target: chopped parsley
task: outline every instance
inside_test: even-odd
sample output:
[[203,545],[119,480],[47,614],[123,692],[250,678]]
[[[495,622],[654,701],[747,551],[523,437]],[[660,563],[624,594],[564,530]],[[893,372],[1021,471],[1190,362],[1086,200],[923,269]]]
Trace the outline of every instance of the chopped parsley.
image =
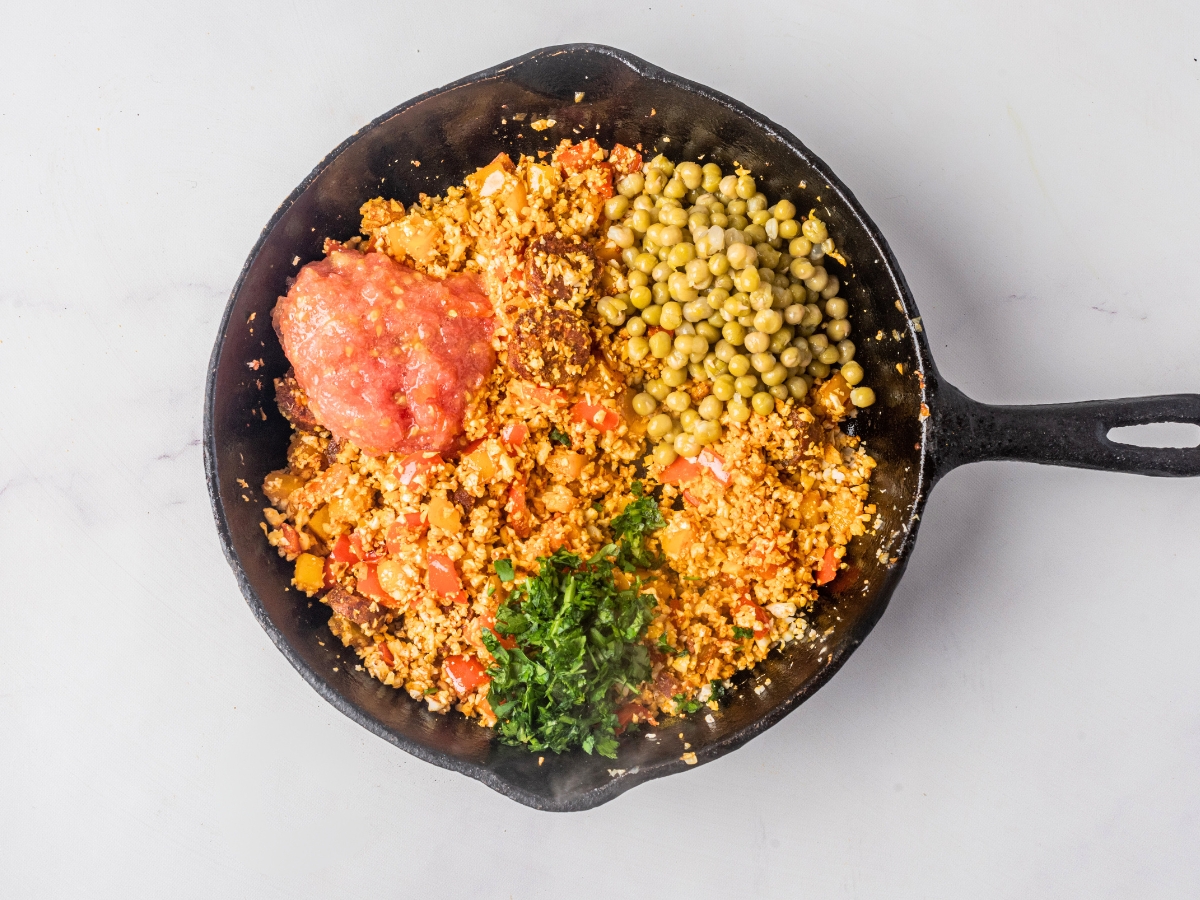
[[496,573],[502,582],[508,583],[513,581],[515,577],[514,567],[511,559],[500,559],[495,561],[493,566]]
[[709,682],[710,691],[711,689],[710,699],[715,701],[723,698],[726,692],[726,688],[723,682],[719,680],[713,680]]
[[[650,675],[649,650],[641,641],[652,615],[654,596],[641,592],[638,585],[623,590],[616,587],[612,557],[620,557],[621,547],[610,543],[586,562],[564,549],[539,560],[539,574],[518,584],[496,613],[495,631],[484,631],[483,640],[494,661],[487,674],[491,677],[488,699],[498,719],[496,730],[504,743],[560,752],[579,745],[585,752],[615,758],[618,745],[616,709],[622,687],[634,692]],[[518,645],[511,650],[503,647],[496,635],[514,636]]]
[[653,496],[642,495],[640,482],[634,481],[633,486],[636,499],[627,505],[622,512],[611,520],[610,527],[618,541],[619,549],[617,565],[627,573],[639,568],[646,569],[657,567],[661,560],[645,546],[645,536],[667,525]]
[[734,626],[733,631],[734,637],[738,639],[746,639],[755,637],[753,629],[746,628],[738,626]]
[[659,636],[657,640],[656,646],[659,651],[667,655],[687,655],[687,650],[678,650],[669,644],[664,633]]
[[567,447],[571,447],[571,437],[566,433],[553,426],[549,434],[549,438],[551,441]]
[[704,705],[697,700],[693,699],[689,699],[682,693],[676,695],[672,698],[678,712],[682,714],[690,714],[699,710]]

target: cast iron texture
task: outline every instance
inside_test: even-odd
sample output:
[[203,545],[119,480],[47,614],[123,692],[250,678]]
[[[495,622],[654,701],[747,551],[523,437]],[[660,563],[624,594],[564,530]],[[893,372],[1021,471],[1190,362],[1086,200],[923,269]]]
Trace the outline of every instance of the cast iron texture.
[[[729,752],[777,722],[831,678],[879,619],[907,563],[928,489],[949,468],[978,459],[1021,459],[1154,474],[1200,474],[1200,451],[1149,450],[1110,444],[1104,436],[1110,426],[1155,421],[1200,422],[1200,398],[1193,396],[1021,409],[980,405],[938,379],[907,285],[884,239],[848,189],[793,135],[740,103],[610,47],[572,45],[538,50],[414,99],[383,115],[335,149],[287,199],[265,228],[234,287],[214,348],[207,384],[204,451],[209,489],[222,545],[249,607],[284,655],[324,698],[364,727],[425,761],[468,775],[523,804],[563,812],[594,807],[646,780],[688,769],[681,759],[687,741],[701,764]],[[728,170],[737,162],[753,170],[767,196],[791,198],[801,210],[817,207],[850,262],[843,292],[851,301],[858,354],[880,399],[847,424],[879,461],[871,491],[883,522],[876,533],[851,543],[848,568],[831,586],[817,627],[831,630],[821,641],[776,652],[708,723],[703,717],[663,723],[654,741],[641,734],[626,739],[616,762],[578,752],[544,757],[492,742],[490,732],[455,714],[441,716],[355,669],[356,658],[327,631],[328,608],[289,589],[290,566],[268,546],[259,527],[265,500],[259,488],[266,473],[282,465],[290,429],[274,406],[272,380],[288,366],[269,323],[275,301],[301,266],[320,257],[324,237],[347,239],[358,232],[358,206],[378,194],[411,202],[419,192],[439,193],[501,152],[549,151],[560,139],[591,136],[685,159],[716,161]],[[538,118],[554,118],[558,124],[540,134],[528,126]]]

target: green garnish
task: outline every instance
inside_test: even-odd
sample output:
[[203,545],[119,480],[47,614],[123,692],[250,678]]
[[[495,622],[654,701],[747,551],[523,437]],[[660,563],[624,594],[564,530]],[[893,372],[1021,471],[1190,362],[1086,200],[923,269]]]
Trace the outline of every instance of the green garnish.
[[493,565],[495,572],[503,583],[513,582],[515,574],[513,563],[509,558],[496,560]]
[[734,637],[740,639],[754,638],[754,631],[751,629],[738,626],[734,626],[733,631]]
[[[495,631],[485,630],[482,638],[495,663],[487,670],[491,680],[488,699],[498,719],[497,732],[504,743],[557,752],[579,745],[585,752],[615,758],[618,745],[616,708],[619,701],[618,686],[634,691],[650,676],[649,650],[641,641],[652,614],[655,598],[634,588],[622,590],[615,585],[612,558],[620,555],[621,547],[610,543],[587,561],[561,549],[548,558],[539,558],[539,574],[518,584],[496,613]],[[500,644],[497,635],[515,636],[518,645],[509,651]]]
[[561,431],[554,426],[549,433],[549,439],[563,446],[571,447],[571,439],[569,435]]
[[[626,506],[622,513],[611,520],[610,527],[618,540],[620,548],[616,564],[627,573],[639,568],[645,569],[655,568],[661,560],[646,548],[644,539],[646,535],[667,525],[653,496],[641,496]],[[634,481],[636,495],[641,483]]]
[[676,695],[672,698],[678,711],[683,714],[690,714],[699,710],[704,705],[694,699],[687,699],[685,695],[681,693]]
[[687,649],[678,650],[668,643],[664,633],[657,638],[656,648],[661,652],[667,655],[679,656],[682,655],[688,655]]
[[710,699],[716,701],[724,697],[726,690],[724,683],[718,680],[713,680],[709,682],[711,692]]

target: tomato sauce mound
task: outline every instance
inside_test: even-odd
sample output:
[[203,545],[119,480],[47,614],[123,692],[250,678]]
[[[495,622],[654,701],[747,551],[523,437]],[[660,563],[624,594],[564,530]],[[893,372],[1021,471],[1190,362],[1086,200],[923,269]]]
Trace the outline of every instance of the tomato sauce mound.
[[303,266],[287,295],[279,299],[272,316],[285,353],[318,421],[334,435],[373,453],[448,450],[459,433],[470,393],[478,389],[497,361],[490,342],[495,325],[491,303],[473,274],[458,274],[442,280],[427,276],[382,254],[334,246],[325,259]]

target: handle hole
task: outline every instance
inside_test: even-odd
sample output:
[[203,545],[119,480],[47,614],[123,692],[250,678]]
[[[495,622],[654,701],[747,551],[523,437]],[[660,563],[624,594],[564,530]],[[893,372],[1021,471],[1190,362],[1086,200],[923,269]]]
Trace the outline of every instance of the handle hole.
[[1191,449],[1200,447],[1200,425],[1188,423],[1167,422],[1111,428],[1108,433],[1108,438],[1116,443],[1149,448],[1168,448]]

